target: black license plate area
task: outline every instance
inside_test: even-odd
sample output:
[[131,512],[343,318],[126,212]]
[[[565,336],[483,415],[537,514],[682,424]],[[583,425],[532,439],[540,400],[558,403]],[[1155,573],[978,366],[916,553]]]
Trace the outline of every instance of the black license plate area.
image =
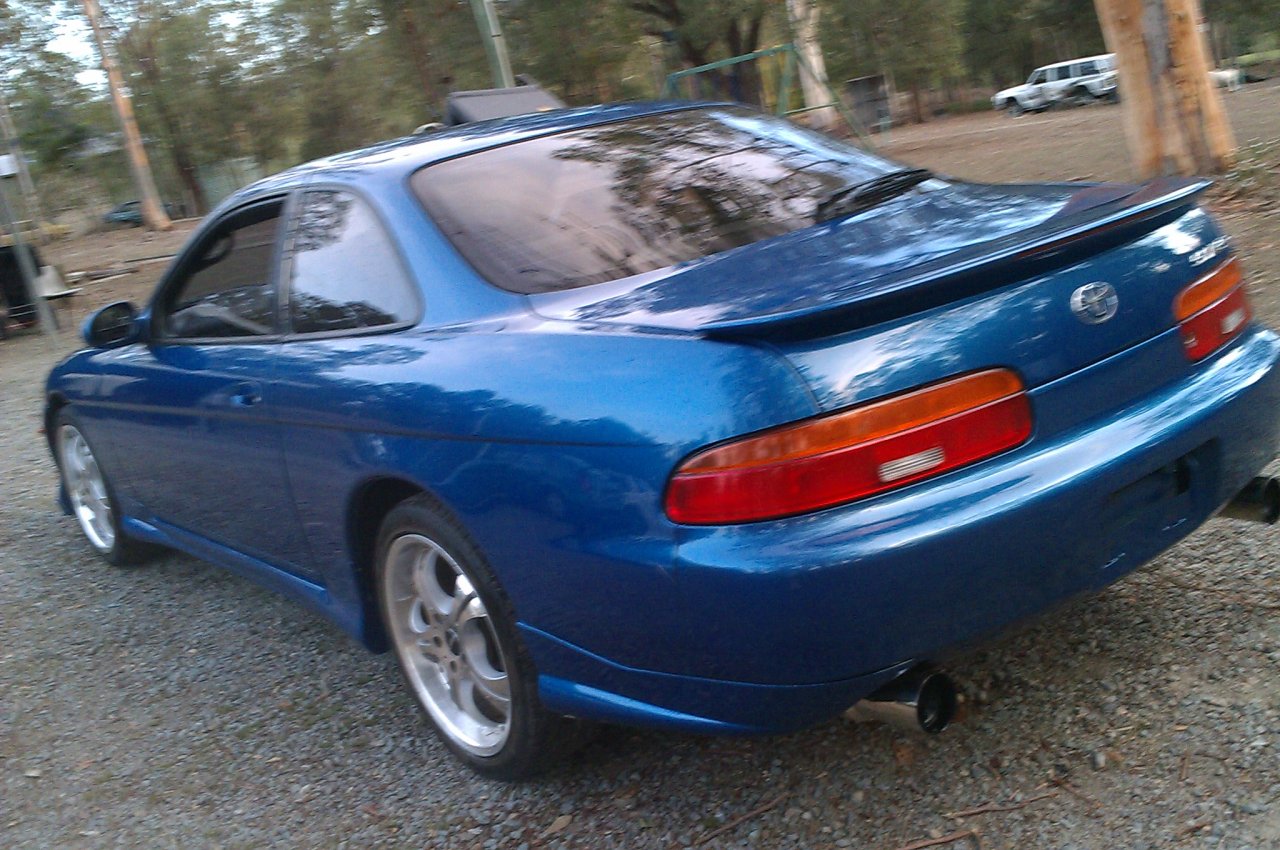
[[1119,567],[1129,560],[1128,553],[1134,549],[1149,553],[1155,543],[1166,537],[1176,539],[1186,532],[1184,526],[1198,514],[1198,495],[1203,492],[1212,467],[1213,444],[1207,444],[1110,493],[1101,506],[1108,545],[1099,565],[1105,570]]

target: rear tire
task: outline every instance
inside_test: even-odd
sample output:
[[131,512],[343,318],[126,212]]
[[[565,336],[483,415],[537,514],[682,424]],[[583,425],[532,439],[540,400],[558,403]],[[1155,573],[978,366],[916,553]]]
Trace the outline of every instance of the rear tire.
[[114,491],[78,421],[68,408],[59,411],[55,419],[54,442],[55,456],[72,514],[77,520],[85,538],[98,554],[114,566],[124,566],[142,563],[156,553],[155,547],[128,537],[122,529],[119,504]]
[[1073,106],[1085,106],[1093,103],[1096,99],[1091,91],[1085,86],[1081,85],[1074,88],[1069,97]]
[[383,622],[408,688],[440,738],[457,758],[485,777],[509,781],[529,778],[551,767],[579,743],[585,730],[582,723],[547,712],[538,699],[536,669],[515,628],[517,617],[483,556],[462,528],[426,495],[409,499],[392,510],[382,523],[377,546],[378,595]]

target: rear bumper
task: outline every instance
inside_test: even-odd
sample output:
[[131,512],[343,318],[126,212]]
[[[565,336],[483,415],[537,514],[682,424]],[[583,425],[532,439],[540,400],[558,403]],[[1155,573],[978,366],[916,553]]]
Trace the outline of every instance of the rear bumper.
[[[540,670],[542,699],[554,710],[602,719],[711,732],[782,731],[810,724],[838,712],[918,660],[930,659],[1040,612],[1069,597],[1102,588],[1161,552],[1201,525],[1273,458],[1280,435],[1280,337],[1256,329],[1190,375],[1147,393],[1133,403],[976,466],[872,500],[803,517],[730,527],[681,529],[674,572],[681,594],[699,614],[688,626],[683,656],[654,658],[651,669],[622,666],[527,627],[524,634]],[[1064,390],[1050,383],[1032,393],[1047,400]],[[1080,372],[1054,383],[1094,380]]]

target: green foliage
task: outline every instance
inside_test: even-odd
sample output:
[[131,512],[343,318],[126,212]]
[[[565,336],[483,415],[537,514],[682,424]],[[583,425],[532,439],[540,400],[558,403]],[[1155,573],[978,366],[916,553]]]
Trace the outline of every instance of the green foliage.
[[1280,50],[1270,50],[1257,53],[1238,56],[1239,65],[1246,66],[1269,62],[1280,61]]
[[45,165],[65,165],[94,132],[86,121],[82,107],[87,99],[83,90],[73,82],[74,64],[63,55],[44,51],[38,51],[31,55],[28,70],[18,80],[19,84],[12,95],[17,121],[21,127],[20,139],[26,153]]
[[855,50],[843,69],[850,76],[886,71],[891,75],[897,87],[903,90],[929,87],[959,73],[963,46],[960,23],[961,0],[916,0],[907,4],[896,0],[828,0],[828,12],[838,23],[839,30],[850,32]]
[[1274,47],[1280,36],[1280,0],[1203,0],[1205,13],[1214,26],[1214,41],[1221,58],[1256,52],[1265,52]]
[[1106,52],[1092,0],[964,0],[963,27],[965,64],[972,78],[992,88],[1003,88],[1023,81],[1035,67],[1049,63]]
[[1033,38],[1034,26],[1031,6],[1022,0],[965,0],[963,33],[965,42],[964,57],[967,69],[975,78],[991,88],[1001,88],[1023,81],[1037,64]]
[[506,23],[506,32],[513,49],[513,63],[556,92],[568,103],[587,103],[616,99],[639,86],[626,86],[628,64],[637,51],[637,43],[642,23],[640,15],[621,3],[601,3],[597,0],[525,0],[512,8]]
[[[765,37],[776,37],[777,41],[790,41],[785,4],[779,0],[615,0],[642,17],[644,31],[670,45],[675,66],[696,67],[718,60],[753,52],[765,44]],[[702,81],[712,83],[719,91],[705,96],[730,97],[749,103],[763,104],[760,68],[752,63],[742,63],[719,73],[705,75]]]
[[[101,0],[164,193],[192,195],[197,175],[224,163],[253,161],[262,172],[405,133],[438,117],[448,91],[492,86],[483,43],[468,0]],[[497,3],[517,73],[529,73],[572,104],[655,95],[667,71],[706,63],[791,40],[784,0],[506,0]],[[1037,65],[1104,51],[1092,0],[817,0],[822,8],[820,35],[832,80],[885,71],[899,92],[974,86],[990,90],[1019,82]],[[127,191],[119,155],[109,153],[118,132],[103,89],[76,84],[75,73],[97,65],[49,53],[44,48],[64,20],[84,20],[79,0],[0,0],[0,81],[27,149],[43,169],[93,169],[107,191]],[[1219,56],[1265,51],[1280,44],[1280,0],[1204,0]],[[755,99],[774,69],[748,63],[705,80],[721,85],[720,95]]]

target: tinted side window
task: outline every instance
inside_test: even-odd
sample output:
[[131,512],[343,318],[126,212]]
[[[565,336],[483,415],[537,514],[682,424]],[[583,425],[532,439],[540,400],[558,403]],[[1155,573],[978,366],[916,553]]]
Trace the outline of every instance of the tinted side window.
[[283,202],[277,201],[257,205],[226,217],[203,238],[191,256],[179,270],[163,301],[163,335],[186,338],[239,337],[270,334],[275,331],[276,297],[274,261]]
[[349,331],[410,322],[416,318],[419,306],[415,288],[405,272],[393,244],[369,206],[353,195],[337,191],[312,191],[304,194],[299,209],[290,271],[289,312],[293,333]]
[[1044,83],[1046,78],[1046,73],[1045,69],[1040,69],[1035,71],[1029,80],[1027,85],[1036,85]]
[[1101,72],[1096,61],[1089,61],[1082,64],[1079,71],[1079,75],[1084,76],[1094,75]]

